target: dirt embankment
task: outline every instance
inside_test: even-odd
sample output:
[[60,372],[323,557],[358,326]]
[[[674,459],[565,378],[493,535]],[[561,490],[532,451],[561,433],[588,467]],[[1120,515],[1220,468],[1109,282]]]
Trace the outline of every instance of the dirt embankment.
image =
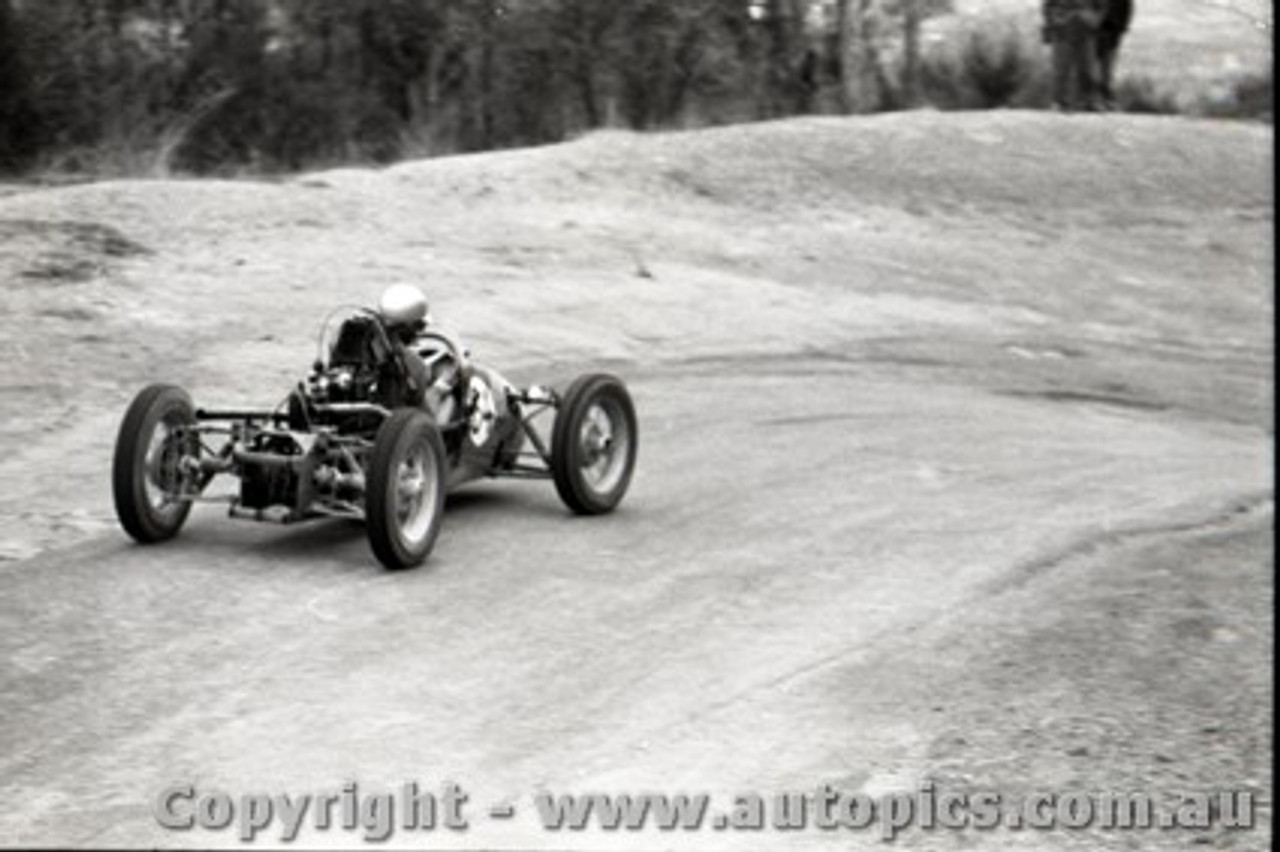
[[1270,359],[1270,130],[1261,127],[1125,117],[1068,118],[1018,113],[960,116],[921,113],[850,122],[825,118],[651,138],[606,132],[564,146],[403,165],[380,172],[347,170],[274,183],[185,181],[121,182],[28,192],[0,199],[5,354],[3,467],[11,475],[36,467],[63,471],[36,494],[0,497],[0,521],[9,558],[110,524],[101,469],[118,413],[140,384],[164,378],[219,396],[274,402],[309,362],[315,323],[332,304],[371,300],[388,281],[417,280],[432,294],[437,314],[471,336],[478,351],[508,363],[607,357],[645,362],[788,351],[930,362],[1015,392],[1094,396],[1142,406],[1187,408],[1241,422],[1266,422],[1271,408],[1263,377]]

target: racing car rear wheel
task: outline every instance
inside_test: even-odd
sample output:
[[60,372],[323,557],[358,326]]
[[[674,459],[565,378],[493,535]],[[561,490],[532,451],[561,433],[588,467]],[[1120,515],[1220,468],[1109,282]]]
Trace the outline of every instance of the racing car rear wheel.
[[610,512],[620,502],[630,483],[637,451],[638,433],[633,403],[623,382],[614,376],[603,374],[588,374],[575,380],[563,395],[553,426],[551,464],[553,477],[558,493],[567,506],[578,514],[592,515]]
[[377,558],[389,569],[411,568],[423,561],[432,549],[440,527],[446,492],[447,470],[445,447],[438,431],[430,417],[416,409],[399,409],[383,423],[377,434],[367,473],[366,522],[370,544]]
[[191,502],[176,497],[183,490],[184,460],[199,455],[198,438],[183,429],[195,423],[194,409],[189,395],[179,387],[158,384],[147,387],[136,396],[128,409],[120,427],[114,453],[112,477],[115,511],[125,531],[140,543],[153,543],[172,538],[180,529],[190,512]]

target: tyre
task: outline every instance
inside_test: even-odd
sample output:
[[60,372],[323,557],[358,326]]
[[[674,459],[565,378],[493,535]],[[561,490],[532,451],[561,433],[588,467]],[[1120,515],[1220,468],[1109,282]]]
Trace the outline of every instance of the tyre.
[[588,374],[574,381],[562,397],[553,426],[551,464],[554,482],[562,501],[576,513],[586,515],[602,514],[613,510],[627,491],[634,468],[638,444],[638,430],[633,403],[623,382],[614,376],[603,374]]
[[182,459],[187,456],[199,456],[199,441],[194,435],[184,435],[183,428],[195,424],[194,409],[189,395],[178,387],[158,384],[147,387],[137,395],[127,410],[118,434],[114,453],[112,474],[113,496],[116,514],[124,530],[139,543],[149,544],[166,540],[178,534],[190,511],[192,502],[175,498],[183,483]]
[[366,523],[370,544],[379,561],[391,569],[404,569],[421,563],[431,551],[440,528],[446,493],[447,463],[443,440],[430,417],[417,409],[401,409],[394,412],[381,426],[376,436],[367,472]]

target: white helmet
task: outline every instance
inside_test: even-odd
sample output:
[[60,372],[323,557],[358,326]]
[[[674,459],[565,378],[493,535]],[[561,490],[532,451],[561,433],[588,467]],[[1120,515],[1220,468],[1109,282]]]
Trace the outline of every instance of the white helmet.
[[383,291],[378,304],[378,313],[387,324],[393,326],[411,326],[429,318],[428,304],[425,294],[416,286],[402,283],[389,286]]

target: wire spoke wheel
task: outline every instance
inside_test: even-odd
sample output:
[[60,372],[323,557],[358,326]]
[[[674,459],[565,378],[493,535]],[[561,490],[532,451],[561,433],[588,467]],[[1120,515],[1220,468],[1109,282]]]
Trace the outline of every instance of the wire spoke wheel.
[[157,515],[171,514],[181,506],[179,498],[182,486],[181,466],[184,450],[181,424],[174,422],[174,418],[166,418],[157,424],[147,448],[143,465],[145,473],[144,488],[148,504]]
[[559,494],[568,507],[580,514],[602,514],[615,508],[628,488],[635,464],[638,432],[633,404],[624,384],[617,378],[604,374],[591,374],[580,378],[565,392],[553,426],[552,457],[552,473]]
[[153,385],[140,392],[127,411],[118,434],[113,462],[113,495],[117,516],[128,534],[141,543],[159,542],[177,535],[190,510],[186,467],[200,456],[200,443],[188,428],[195,423],[194,410],[189,396],[179,388],[167,385]]
[[397,474],[395,511],[398,525],[405,541],[411,545],[420,544],[428,533],[435,511],[436,494],[429,484],[441,475],[430,452],[421,446],[415,446],[400,466]]
[[630,447],[630,431],[625,415],[616,400],[609,399],[594,404],[587,410],[580,435],[580,456],[584,481],[598,494],[606,494],[615,488],[627,470]]
[[379,560],[388,568],[401,569],[420,564],[431,551],[441,526],[447,478],[444,444],[432,420],[420,410],[407,408],[395,411],[379,429],[370,458],[365,502],[367,530],[371,546]]

